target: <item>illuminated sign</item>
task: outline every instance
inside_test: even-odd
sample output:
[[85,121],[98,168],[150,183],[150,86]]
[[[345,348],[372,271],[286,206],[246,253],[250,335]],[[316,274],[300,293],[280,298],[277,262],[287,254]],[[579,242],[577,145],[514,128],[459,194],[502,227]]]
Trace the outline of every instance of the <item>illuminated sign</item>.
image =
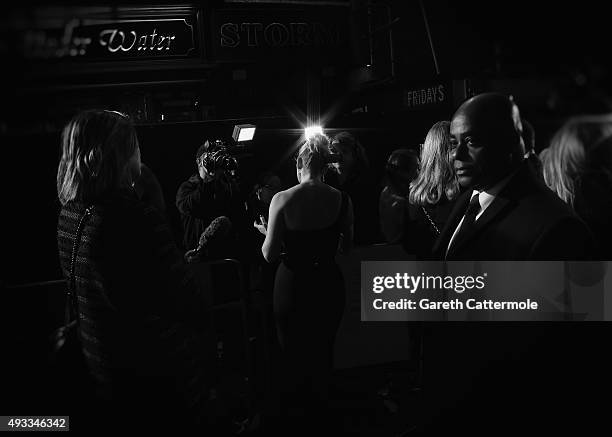
[[29,59],[59,59],[66,58],[90,60],[135,59],[190,57],[198,54],[194,28],[195,16],[192,20],[183,18],[124,20],[69,20],[62,29],[32,29],[25,31],[23,39],[23,56]]
[[139,33],[133,29],[125,32],[116,28],[102,30],[98,36],[98,42],[102,47],[106,47],[109,53],[114,53],[120,51],[125,52],[147,50],[153,50],[170,52],[173,42],[176,38],[176,34],[172,33],[165,34],[159,34],[157,28],[153,29],[150,34],[146,33]]

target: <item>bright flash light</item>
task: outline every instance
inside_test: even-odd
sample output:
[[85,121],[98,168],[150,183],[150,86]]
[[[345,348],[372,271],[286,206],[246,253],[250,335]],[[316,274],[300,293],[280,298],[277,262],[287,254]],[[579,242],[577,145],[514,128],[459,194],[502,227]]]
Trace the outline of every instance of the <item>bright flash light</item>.
[[241,129],[238,139],[238,142],[246,141],[250,141],[253,137],[255,132],[255,128],[251,128],[245,128]]
[[232,136],[234,140],[238,143],[252,140],[256,129],[256,126],[248,124],[238,125],[234,126],[234,131]]
[[311,126],[305,128],[305,136],[307,139],[311,138],[316,135],[319,134],[323,135],[323,128],[320,126]]

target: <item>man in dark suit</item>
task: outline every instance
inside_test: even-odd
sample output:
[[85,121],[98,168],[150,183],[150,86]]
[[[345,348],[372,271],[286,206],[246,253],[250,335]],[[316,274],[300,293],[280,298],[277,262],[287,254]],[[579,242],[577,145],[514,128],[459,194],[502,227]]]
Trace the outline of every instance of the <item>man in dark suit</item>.
[[[464,324],[446,323],[429,327],[424,342],[426,351],[424,369],[426,404],[430,415],[424,418],[424,431],[432,434],[444,431],[497,434],[505,432],[535,431],[534,426],[546,431],[580,422],[573,400],[585,396],[585,376],[577,377],[576,372],[585,372],[584,359],[593,360],[594,349],[586,347],[590,337],[572,334],[563,326],[544,323],[472,322]],[[439,259],[454,260],[575,260],[588,258],[592,242],[586,227],[559,198],[541,183],[525,162],[519,110],[510,98],[498,94],[482,94],[468,100],[456,111],[451,123],[452,156],[459,182],[466,191],[458,200],[434,248]]]
[[589,258],[592,242],[586,227],[561,200],[536,177],[524,157],[524,148],[520,115],[517,107],[508,97],[488,92],[469,99],[456,111],[451,124],[451,154],[460,185],[467,190],[457,201],[448,221],[434,247],[434,253],[438,259],[457,260],[580,260]]

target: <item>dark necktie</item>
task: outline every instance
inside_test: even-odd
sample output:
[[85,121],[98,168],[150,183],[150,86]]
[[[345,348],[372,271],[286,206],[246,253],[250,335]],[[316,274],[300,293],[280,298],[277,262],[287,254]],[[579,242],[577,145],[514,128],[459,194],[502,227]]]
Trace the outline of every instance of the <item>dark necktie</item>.
[[479,194],[474,194],[471,199],[467,209],[461,226],[457,232],[449,248],[447,253],[449,253],[453,247],[454,247],[463,239],[470,233],[475,226],[476,218],[481,209],[481,206],[479,202]]

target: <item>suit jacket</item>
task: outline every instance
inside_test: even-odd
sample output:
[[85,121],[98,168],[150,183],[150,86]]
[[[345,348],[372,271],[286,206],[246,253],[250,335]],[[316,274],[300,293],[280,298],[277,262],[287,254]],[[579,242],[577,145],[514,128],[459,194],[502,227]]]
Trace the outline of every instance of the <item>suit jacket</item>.
[[[454,432],[460,430],[472,433],[498,431],[501,423],[506,431],[524,430],[525,425],[543,427],[548,431],[558,417],[565,418],[557,424],[567,425],[567,418],[578,418],[581,413],[570,400],[585,397],[583,381],[590,377],[589,366],[602,360],[593,333],[574,324],[559,324],[536,322],[471,322],[435,324],[427,329],[424,381],[429,390],[425,401],[431,411],[425,426],[428,433],[437,434],[449,428]],[[538,181],[526,161],[477,221],[473,232],[454,245],[446,256],[447,260],[576,260],[588,258],[593,241],[586,227],[555,194]],[[460,197],[434,248],[439,259],[444,259],[449,240],[467,208],[471,195],[470,189]],[[478,420],[462,421],[474,411],[479,411]],[[588,382],[594,385],[597,378],[593,377]],[[570,378],[575,378],[580,383],[572,384]]]
[[472,231],[459,241],[454,242],[448,253],[446,252],[450,239],[463,216],[469,203],[472,191],[468,190],[458,199],[447,223],[433,248],[435,259],[460,260],[583,260],[592,257],[593,240],[587,227],[571,210],[565,203],[561,200],[534,175],[527,162],[523,162],[517,172],[478,219]]

